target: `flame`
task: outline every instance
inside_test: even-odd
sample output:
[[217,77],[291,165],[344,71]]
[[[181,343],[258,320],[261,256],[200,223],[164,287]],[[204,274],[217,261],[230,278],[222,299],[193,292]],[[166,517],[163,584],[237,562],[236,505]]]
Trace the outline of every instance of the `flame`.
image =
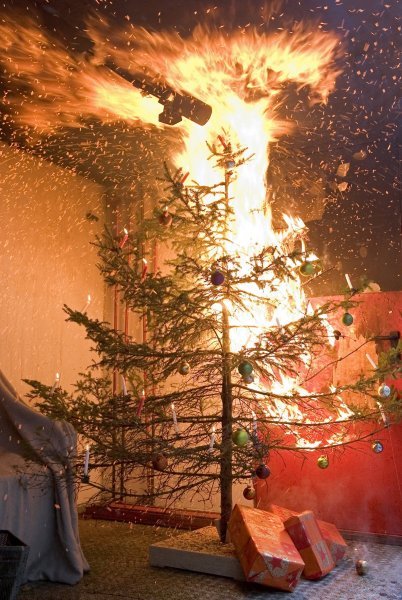
[[[310,102],[325,102],[333,89],[340,71],[336,64],[340,46],[338,36],[302,24],[296,25],[291,32],[264,33],[250,27],[229,34],[199,26],[185,39],[174,32],[151,32],[131,24],[124,30],[111,32],[106,21],[91,21],[88,30],[94,43],[93,55],[70,55],[57,40],[48,38],[34,22],[26,20],[0,23],[0,41],[5,58],[2,62],[11,86],[22,83],[28,84],[32,92],[22,100],[11,95],[5,98],[15,120],[24,125],[48,131],[65,126],[82,126],[87,119],[95,117],[104,122],[122,120],[133,126],[166,128],[157,120],[162,107],[156,98],[146,96],[104,66],[107,59],[136,75],[166,83],[176,90],[191,94],[212,106],[212,116],[204,128],[184,119],[178,127],[183,146],[173,161],[195,180],[207,186],[218,184],[223,177],[210,160],[208,144],[236,150],[246,148],[251,159],[245,167],[237,169],[230,191],[230,201],[233,214],[230,241],[226,242],[225,252],[243,260],[245,275],[249,268],[247,257],[270,245],[273,254],[287,254],[301,238],[303,253],[306,228],[301,219],[283,215],[284,229],[274,230],[268,198],[267,177],[270,144],[292,130],[293,124],[280,118],[279,111],[286,97],[286,85],[308,89]],[[324,442],[303,437],[296,424],[311,425],[319,419],[324,424],[340,422],[353,414],[338,394],[333,415],[317,414],[317,404],[298,383],[284,373],[273,373],[269,383],[270,401],[260,401],[260,409],[274,422],[286,422],[286,432],[294,437],[297,448],[309,449],[339,441],[335,434]],[[271,327],[285,327],[313,310],[307,303],[300,280],[296,277],[279,279],[272,276],[267,294],[276,308],[267,314],[265,302],[256,302],[252,312],[252,324],[248,313],[226,303],[235,334],[230,341],[234,352],[252,346],[259,334]],[[286,265],[294,270],[301,264],[301,260],[289,257]],[[322,315],[330,341],[334,342],[333,329]],[[255,390],[267,390],[267,383],[255,379]],[[290,402],[293,393],[306,400],[303,405]],[[256,284],[246,284],[248,292],[262,294]],[[307,367],[313,358],[307,354],[301,357]],[[175,408],[172,403],[172,415],[177,428]],[[307,259],[312,262],[318,258],[311,254]],[[222,310],[220,302],[213,310]],[[143,274],[147,266],[144,260]]]

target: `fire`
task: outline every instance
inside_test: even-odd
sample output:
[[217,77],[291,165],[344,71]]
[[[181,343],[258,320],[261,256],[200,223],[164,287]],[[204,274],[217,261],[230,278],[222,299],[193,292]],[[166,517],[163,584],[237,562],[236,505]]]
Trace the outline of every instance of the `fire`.
[[[95,117],[103,121],[123,120],[131,126],[165,127],[157,120],[162,107],[156,98],[146,96],[104,66],[107,59],[136,75],[167,82],[173,89],[191,94],[212,106],[212,116],[204,128],[185,119],[177,126],[183,149],[173,158],[176,165],[191,173],[192,179],[212,186],[222,181],[222,175],[209,159],[210,151],[207,144],[230,144],[233,149],[246,148],[251,159],[246,168],[238,168],[230,190],[233,218],[231,235],[225,251],[243,259],[247,271],[247,256],[268,245],[281,254],[292,248],[296,239],[305,236],[305,224],[300,220],[284,214],[284,230],[274,230],[269,204],[266,178],[268,169],[270,144],[293,129],[293,124],[279,119],[279,109],[286,97],[286,88],[289,84],[308,89],[310,102],[325,102],[334,87],[339,70],[335,63],[340,49],[337,35],[299,25],[290,32],[284,31],[268,34],[249,28],[227,34],[198,26],[185,40],[176,33],[152,32],[130,25],[125,31],[111,32],[105,22],[91,22],[89,29],[94,45],[93,54],[70,55],[58,41],[46,37],[38,26],[27,20],[17,23],[3,22],[0,26],[0,37],[6,60],[2,62],[11,84],[28,83],[32,93],[22,101],[10,95],[7,101],[14,114],[14,119],[25,125],[48,131],[63,126],[82,126],[88,118]],[[236,334],[231,341],[233,351],[252,345],[258,334],[270,327],[285,326],[303,316],[309,309],[299,278],[271,280],[270,298],[281,307],[267,314],[263,304],[253,307],[252,325],[248,314],[232,306],[228,308]],[[314,406],[299,407],[289,401],[293,390],[307,397],[308,393],[294,380],[281,373],[270,384],[273,402],[261,402],[262,411],[274,421],[286,420],[289,433],[295,436],[297,448],[315,448],[322,442],[304,439],[292,424],[313,423]],[[325,423],[345,419],[352,413],[338,396],[337,418],[318,416]],[[289,259],[289,267],[298,267],[297,259]],[[255,381],[256,389],[264,389],[265,382]],[[303,359],[308,366],[312,358],[307,355]],[[333,332],[327,324],[329,337]]]

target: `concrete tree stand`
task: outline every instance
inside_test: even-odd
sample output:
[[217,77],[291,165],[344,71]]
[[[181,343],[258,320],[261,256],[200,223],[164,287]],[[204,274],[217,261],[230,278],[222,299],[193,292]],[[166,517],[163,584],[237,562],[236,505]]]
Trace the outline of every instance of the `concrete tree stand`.
[[226,544],[221,543],[215,527],[209,526],[153,544],[149,547],[149,559],[151,566],[160,567],[169,567],[232,578],[241,581],[245,580],[242,568],[236,556],[234,548],[230,543]]

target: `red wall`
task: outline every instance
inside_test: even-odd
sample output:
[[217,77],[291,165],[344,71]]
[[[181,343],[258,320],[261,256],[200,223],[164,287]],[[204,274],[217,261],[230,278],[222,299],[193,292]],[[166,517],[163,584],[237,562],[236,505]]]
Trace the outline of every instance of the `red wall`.
[[[384,451],[379,454],[373,453],[370,444],[357,444],[340,453],[338,449],[327,453],[331,465],[324,470],[317,467],[317,459],[321,452],[315,451],[303,455],[290,453],[271,455],[269,464],[271,471],[271,478],[257,483],[257,503],[262,509],[274,503],[299,511],[310,509],[321,519],[333,522],[341,529],[362,532],[402,536],[402,424],[392,424],[390,428],[381,432],[377,437],[384,445]],[[372,335],[386,335],[393,330],[402,331],[402,292],[367,293],[360,297],[362,304],[354,310],[356,335],[362,334],[364,328]],[[401,379],[397,387],[402,387]]]

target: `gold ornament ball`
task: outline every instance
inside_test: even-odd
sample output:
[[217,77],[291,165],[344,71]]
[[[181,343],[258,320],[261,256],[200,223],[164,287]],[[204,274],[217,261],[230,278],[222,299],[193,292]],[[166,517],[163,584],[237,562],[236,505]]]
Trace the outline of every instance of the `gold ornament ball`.
[[319,468],[324,469],[328,468],[329,464],[329,460],[327,456],[325,455],[321,455],[317,460],[317,464]]
[[187,375],[190,371],[190,364],[185,361],[181,363],[178,370],[181,375]]
[[366,575],[368,572],[368,565],[367,561],[359,559],[359,560],[356,561],[355,566],[357,574],[360,576]]
[[249,500],[253,500],[254,499],[256,495],[256,491],[255,490],[252,486],[248,485],[243,491],[243,495],[245,499]]

